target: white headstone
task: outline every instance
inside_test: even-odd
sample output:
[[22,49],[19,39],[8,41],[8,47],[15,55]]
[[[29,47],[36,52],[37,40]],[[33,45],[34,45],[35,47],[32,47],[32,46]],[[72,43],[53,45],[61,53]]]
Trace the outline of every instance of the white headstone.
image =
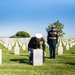
[[66,50],[69,50],[69,44],[66,45]]
[[70,43],[70,47],[72,47],[72,43]]
[[58,49],[58,55],[63,55],[63,49],[61,41],[60,42]]
[[33,52],[33,65],[36,66],[43,65],[43,50],[41,49],[34,49]]
[[25,44],[23,44],[22,49],[25,50],[26,50],[26,48]]
[[0,64],[2,64],[2,50],[0,48]]
[[20,46],[22,46],[22,44],[23,43],[19,42]]
[[17,45],[14,49],[14,53],[15,55],[19,55],[20,53],[19,47]]
[[12,47],[10,43],[8,46],[8,50],[12,50]]
[[18,42],[16,42],[16,46],[18,46]]
[[5,43],[4,42],[4,47],[7,48],[9,46]]
[[63,47],[58,47],[58,55],[63,55]]
[[15,43],[14,42],[10,45],[14,46]]

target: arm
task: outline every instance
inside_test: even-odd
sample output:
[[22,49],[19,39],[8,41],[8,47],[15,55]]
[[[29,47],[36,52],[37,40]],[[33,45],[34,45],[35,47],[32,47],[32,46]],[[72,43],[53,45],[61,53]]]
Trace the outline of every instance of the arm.
[[57,31],[56,40],[56,45],[58,42],[58,33]]
[[42,42],[43,41],[42,47],[43,51],[45,51],[45,47],[46,49],[45,44],[45,40],[43,38]]
[[47,44],[49,44],[49,33],[48,31],[47,40]]
[[28,44],[28,50],[29,52],[32,44],[32,38],[31,38]]

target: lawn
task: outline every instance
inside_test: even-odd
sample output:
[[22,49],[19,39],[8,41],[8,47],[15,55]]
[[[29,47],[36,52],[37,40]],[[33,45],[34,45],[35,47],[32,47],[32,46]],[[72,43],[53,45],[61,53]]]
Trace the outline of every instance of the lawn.
[[29,64],[28,57],[28,53],[26,49],[24,52],[20,46],[20,55],[14,55],[14,49],[13,49],[10,51],[5,48],[0,44],[0,49],[2,49],[2,64],[0,66],[0,75],[75,75],[75,46],[71,48],[69,49],[71,50],[65,50],[65,46],[64,49],[64,54],[59,56],[57,54],[57,49],[56,52],[56,59],[49,59],[49,51],[47,47],[46,50],[46,56],[44,64],[41,66],[34,66]]

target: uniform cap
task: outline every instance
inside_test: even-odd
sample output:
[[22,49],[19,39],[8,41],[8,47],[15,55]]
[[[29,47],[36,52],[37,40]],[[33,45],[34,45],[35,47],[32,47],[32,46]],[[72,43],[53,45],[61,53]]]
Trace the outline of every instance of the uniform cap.
[[55,28],[55,24],[54,26],[53,24],[51,28],[54,29]]
[[55,28],[55,25],[52,25],[52,28]]
[[35,36],[37,38],[42,38],[42,34],[38,33],[36,33]]

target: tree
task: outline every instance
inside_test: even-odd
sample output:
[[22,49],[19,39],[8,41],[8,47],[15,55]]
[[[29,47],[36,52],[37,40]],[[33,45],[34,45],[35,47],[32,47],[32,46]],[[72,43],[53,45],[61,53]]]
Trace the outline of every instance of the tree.
[[11,35],[13,36],[10,36],[10,38],[19,38],[15,35]]
[[53,24],[49,24],[48,28],[46,28],[47,33],[50,29],[51,29],[52,25],[55,25],[56,30],[58,31],[58,36],[61,37],[65,34],[63,31],[64,25],[63,24],[59,22],[59,20],[56,21],[58,22],[54,22]]
[[14,35],[9,38],[23,38],[30,37],[30,34],[24,31],[20,31],[18,32]]
[[24,31],[20,31],[16,33],[16,37],[17,36],[22,38],[23,37],[30,37],[29,33],[28,33]]

